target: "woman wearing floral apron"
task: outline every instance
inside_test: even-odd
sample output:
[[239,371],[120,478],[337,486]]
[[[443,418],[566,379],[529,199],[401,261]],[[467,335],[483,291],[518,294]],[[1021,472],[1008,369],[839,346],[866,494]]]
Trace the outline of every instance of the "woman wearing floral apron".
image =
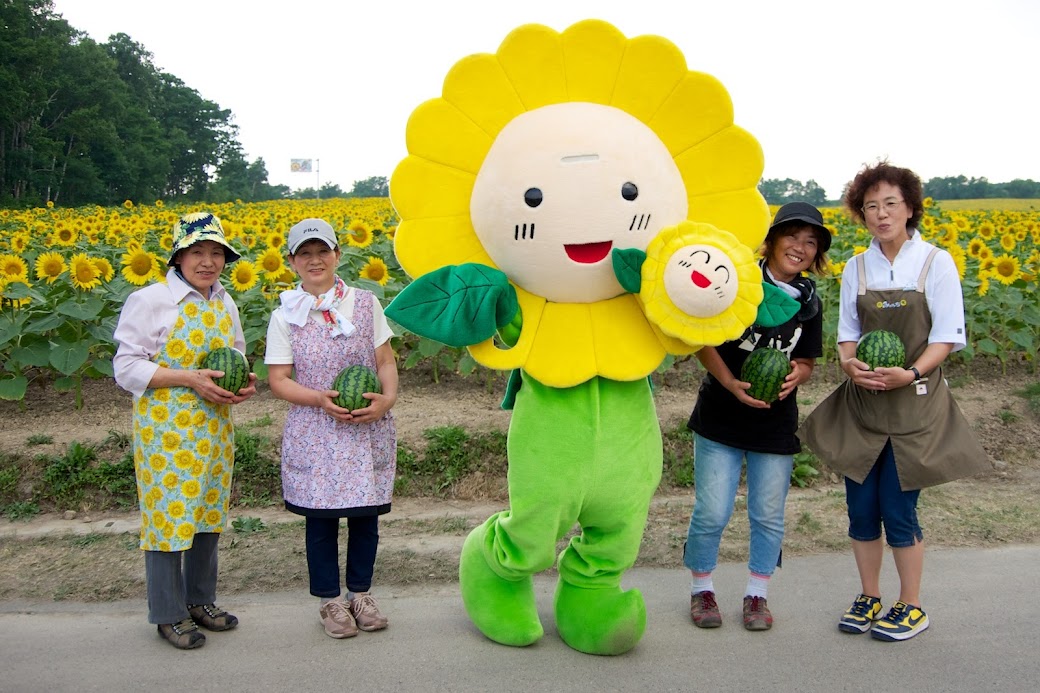
[[[963,300],[957,268],[949,253],[923,241],[916,227],[924,212],[921,181],[914,172],[882,162],[861,171],[845,190],[845,204],[854,218],[865,225],[874,237],[868,250],[849,260],[843,272],[837,340],[841,367],[849,378],[815,409],[800,429],[799,436],[825,464],[845,475],[850,537],[861,582],[861,593],[838,622],[840,631],[870,634],[883,641],[909,640],[930,625],[919,598],[925,548],[916,510],[920,489],[990,470],[989,461],[951,395],[940,366],[948,354],[966,346]],[[906,367],[872,369],[855,357],[859,337],[879,328],[898,334],[906,349]],[[883,560],[882,525],[900,578],[900,595],[883,618],[879,580]]]
[[[279,308],[271,315],[265,356],[272,394],[291,403],[283,432],[282,455],[283,497],[287,510],[305,517],[305,541],[311,595],[320,598],[318,617],[328,637],[341,639],[387,628],[388,622],[370,592],[377,552],[379,516],[390,511],[396,466],[396,433],[392,407],[396,401],[399,380],[390,339],[392,333],[374,294],[350,287],[335,273],[341,256],[335,231],[324,219],[303,219],[290,229],[287,240],[289,263],[300,278],[300,287],[281,293]],[[368,405],[352,411],[336,405],[333,399],[340,393],[329,388],[342,368],[358,363],[374,370],[379,380],[381,392],[367,394]],[[346,518],[348,540],[345,564],[346,598],[342,596],[339,565],[339,518]]]
[[206,643],[198,625],[213,631],[229,630],[238,624],[237,618],[216,606],[217,540],[226,522],[234,460],[234,433],[230,407],[255,394],[255,374],[237,394],[223,389],[212,380],[223,373],[200,367],[210,350],[230,345],[244,352],[245,344],[237,307],[218,280],[223,267],[240,257],[225,239],[219,219],[208,213],[185,214],[174,227],[172,252],[165,283],[155,283],[128,296],[113,337],[119,346],[113,364],[117,383],[134,395],[133,434],[135,470],[141,513],[140,548],[144,551],[150,624],[156,624],[159,634],[179,649],[193,649]]

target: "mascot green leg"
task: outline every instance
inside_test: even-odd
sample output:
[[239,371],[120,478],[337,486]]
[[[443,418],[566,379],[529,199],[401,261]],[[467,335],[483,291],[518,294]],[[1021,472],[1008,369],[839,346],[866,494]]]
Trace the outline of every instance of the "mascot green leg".
[[532,577],[528,575],[515,579],[505,579],[494,571],[486,558],[485,550],[489,550],[488,543],[488,528],[495,524],[499,515],[493,515],[488,521],[474,529],[467,537],[461,553],[459,575],[463,603],[470,618],[479,630],[489,639],[505,645],[522,647],[535,643],[543,636],[543,628],[538,616]]
[[606,655],[618,655],[632,649],[641,639],[646,627],[646,611],[642,594],[636,589],[624,591],[617,587],[587,588],[578,587],[561,579],[558,583],[555,595],[555,612],[557,627],[560,637],[572,648],[589,654]]

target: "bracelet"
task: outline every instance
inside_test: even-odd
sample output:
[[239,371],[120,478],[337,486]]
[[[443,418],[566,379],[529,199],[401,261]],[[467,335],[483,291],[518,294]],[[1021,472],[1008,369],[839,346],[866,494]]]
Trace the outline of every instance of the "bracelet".
[[921,379],[921,375],[919,371],[915,366],[912,366],[907,368],[907,370],[911,370],[915,377],[915,381],[919,380]]

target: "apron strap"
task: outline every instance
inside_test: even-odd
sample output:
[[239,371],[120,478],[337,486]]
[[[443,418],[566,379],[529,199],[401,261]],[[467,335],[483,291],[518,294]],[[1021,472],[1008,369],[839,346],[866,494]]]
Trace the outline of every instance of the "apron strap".
[[917,282],[917,291],[921,293],[925,293],[925,280],[932,264],[934,258],[940,250],[936,247],[931,251],[922,267],[922,269]]
[[857,256],[858,288],[858,295],[861,296],[865,295],[867,290],[866,281],[865,261],[864,258],[865,252]]

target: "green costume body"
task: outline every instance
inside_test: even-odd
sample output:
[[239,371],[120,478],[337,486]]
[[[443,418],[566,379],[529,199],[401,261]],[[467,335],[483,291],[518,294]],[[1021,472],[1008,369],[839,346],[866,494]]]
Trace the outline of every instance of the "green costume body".
[[554,565],[557,542],[577,524],[582,528],[559,557],[560,578],[555,597],[556,624],[562,638],[574,649],[595,654],[618,654],[635,646],[645,629],[646,617],[642,596],[637,590],[620,591],[621,576],[636,560],[651,499],[661,478],[662,440],[648,379],[625,383],[598,377],[571,388],[550,388],[524,373],[513,411],[508,440],[510,509],[493,515],[467,538],[461,558],[460,578],[463,601],[472,620],[486,636],[501,643],[520,646],[534,643],[541,635],[531,576]]

